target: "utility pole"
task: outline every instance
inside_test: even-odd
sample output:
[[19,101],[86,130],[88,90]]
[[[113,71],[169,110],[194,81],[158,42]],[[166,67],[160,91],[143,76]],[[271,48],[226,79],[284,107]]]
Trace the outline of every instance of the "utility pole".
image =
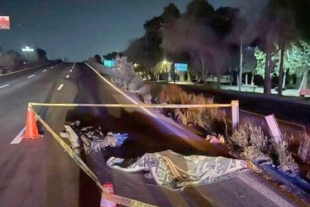
[[242,79],[243,63],[243,37],[241,34],[240,43],[240,58],[239,73],[239,91],[241,91],[242,83]]
[[[166,23],[161,23],[162,36],[163,40],[163,49],[164,57],[164,61],[166,61],[166,56],[165,43],[164,30],[167,25],[169,25],[169,23],[164,22]],[[167,79],[166,80],[168,84],[169,80],[169,75],[167,66],[165,63],[164,68],[165,66],[165,71],[167,75]]]

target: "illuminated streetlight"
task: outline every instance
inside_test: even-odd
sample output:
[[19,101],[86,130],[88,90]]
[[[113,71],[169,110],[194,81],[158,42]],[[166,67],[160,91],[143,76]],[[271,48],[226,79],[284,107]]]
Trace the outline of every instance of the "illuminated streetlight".
[[22,48],[22,52],[34,52],[34,49],[29,47],[29,46],[24,47],[26,48]]

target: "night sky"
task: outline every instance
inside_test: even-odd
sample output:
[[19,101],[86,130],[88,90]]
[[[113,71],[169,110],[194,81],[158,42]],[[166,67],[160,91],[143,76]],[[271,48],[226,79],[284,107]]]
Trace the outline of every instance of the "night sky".
[[[21,48],[26,45],[39,47],[46,50],[50,58],[53,56],[55,58],[68,57],[70,61],[82,61],[95,54],[103,55],[112,51],[123,51],[128,45],[130,40],[143,35],[143,23],[147,20],[162,13],[163,7],[171,3],[175,3],[182,13],[190,0],[18,0],[1,0],[0,7],[0,16],[6,15],[11,16],[11,31],[0,30],[0,34],[4,51],[11,49],[21,52]],[[216,8],[220,6],[228,6],[233,5],[234,0],[208,0]]]

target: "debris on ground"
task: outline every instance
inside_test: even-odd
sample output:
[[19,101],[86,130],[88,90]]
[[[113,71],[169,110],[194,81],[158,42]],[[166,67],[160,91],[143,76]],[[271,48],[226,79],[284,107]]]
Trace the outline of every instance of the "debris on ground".
[[91,126],[82,127],[80,121],[74,121],[76,122],[72,122],[65,125],[65,130],[60,133],[60,136],[64,138],[68,138],[70,140],[72,148],[76,148],[80,147],[80,146],[77,139],[79,139],[79,142],[83,144],[83,148],[86,153],[90,153],[92,151],[98,152],[102,149],[104,149],[107,147],[120,147],[128,137],[128,133],[115,133],[109,132],[105,135],[101,127],[97,127]]

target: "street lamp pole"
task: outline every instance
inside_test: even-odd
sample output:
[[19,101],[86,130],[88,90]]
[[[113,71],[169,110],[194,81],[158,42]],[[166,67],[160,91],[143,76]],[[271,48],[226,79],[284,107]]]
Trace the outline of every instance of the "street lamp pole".
[[243,64],[243,37],[241,34],[240,43],[240,58],[239,73],[239,91],[241,91],[242,81]]
[[[161,23],[162,34],[163,42],[163,49],[164,57],[164,61],[166,61],[166,55],[165,44],[164,29],[168,24],[169,26],[169,23]],[[167,76],[167,82],[169,82],[169,77],[167,65],[166,64],[164,65]]]

